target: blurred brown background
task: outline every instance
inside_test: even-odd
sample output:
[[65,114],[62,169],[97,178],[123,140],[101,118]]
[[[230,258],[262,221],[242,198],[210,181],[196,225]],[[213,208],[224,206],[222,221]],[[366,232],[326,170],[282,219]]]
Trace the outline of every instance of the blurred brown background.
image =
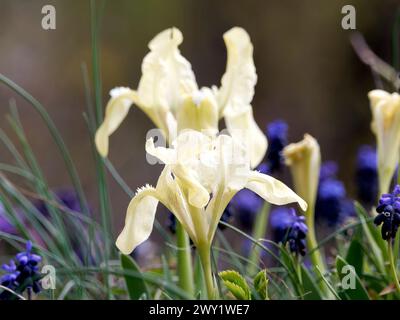
[[[354,159],[357,148],[361,143],[372,143],[374,139],[369,129],[370,115],[366,93],[375,86],[368,68],[361,63],[353,52],[349,42],[349,32],[341,28],[341,7],[350,3],[357,8],[357,30],[362,32],[375,52],[384,59],[391,62],[391,36],[398,0],[325,1],[317,0],[291,1],[252,1],[124,0],[107,0],[105,5],[101,22],[101,69],[103,81],[103,102],[107,103],[109,90],[116,86],[130,86],[135,89],[139,80],[142,59],[148,51],[147,44],[159,31],[172,26],[180,27],[185,39],[180,51],[191,62],[200,86],[218,84],[225,68],[226,54],[222,34],[234,25],[245,27],[253,40],[258,79],[253,105],[257,122],[262,128],[268,122],[277,118],[285,119],[290,124],[290,141],[300,140],[304,132],[309,132],[319,140],[324,160],[337,160],[340,165],[340,173],[351,194]],[[49,1],[33,0],[0,0],[0,72],[19,84],[45,105],[63,135],[77,165],[86,191],[92,202],[96,203],[96,188],[90,143],[82,114],[86,108],[81,63],[91,64],[90,5],[88,0]],[[144,146],[145,134],[153,125],[140,110],[132,108],[127,119],[111,140],[110,159],[133,189],[147,183],[155,183],[159,170],[146,164]],[[11,134],[6,118],[10,98],[16,97],[19,110],[31,143],[51,185],[55,187],[69,186],[67,173],[46,129],[34,110],[5,86],[0,85],[0,127]],[[110,179],[116,230],[120,229],[129,199]],[[57,30],[45,32],[41,27],[41,7],[46,4],[55,5],[57,12]],[[2,145],[0,146],[0,162],[13,161]]]

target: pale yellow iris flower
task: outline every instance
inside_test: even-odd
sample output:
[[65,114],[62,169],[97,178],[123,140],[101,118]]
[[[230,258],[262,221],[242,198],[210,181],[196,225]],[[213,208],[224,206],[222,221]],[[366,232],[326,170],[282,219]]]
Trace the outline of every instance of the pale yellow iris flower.
[[304,139],[296,143],[292,143],[284,148],[283,153],[286,164],[290,167],[296,192],[311,206],[313,207],[315,203],[317,193],[321,160],[321,156],[319,144],[315,138],[308,134],[304,134]]
[[374,90],[369,92],[368,96],[370,101],[372,116],[372,130],[376,136],[377,144],[378,170],[380,193],[388,193],[392,177],[399,162],[400,142],[400,96],[397,92],[391,94],[382,90]]
[[107,105],[104,121],[96,133],[96,146],[102,156],[107,156],[109,147],[109,137],[119,126],[126,116],[130,108],[134,104],[144,111],[169,140],[173,141],[179,132],[184,129],[204,130],[215,135],[218,131],[218,121],[223,117],[227,128],[232,136],[240,141],[249,151],[252,167],[257,166],[262,160],[267,149],[267,139],[255,122],[251,104],[254,94],[254,87],[257,81],[257,77],[253,59],[253,47],[248,34],[242,28],[234,27],[223,35],[227,50],[227,64],[225,73],[222,78],[220,87],[198,88],[190,63],[182,56],[178,48],[183,40],[182,32],[175,28],[167,29],[156,36],[149,44],[150,51],[145,57],[142,64],[142,76],[137,90],[122,87],[111,90],[111,98]]
[[235,194],[241,189],[246,188],[251,190],[270,203],[280,205],[297,202],[304,211],[307,207],[307,203],[282,182],[270,176],[251,170],[246,148],[235,139],[228,135],[210,136],[194,130],[184,130],[172,144],[172,148],[155,147],[152,138],[147,141],[145,151],[161,160],[165,166],[160,176],[156,187],[147,186],[140,189],[130,202],[128,209],[124,228],[117,240],[117,246],[124,254],[128,254],[148,238],[152,230],[157,206],[159,201],[166,206],[177,218],[198,248],[209,248],[211,244],[220,219],[226,207]]

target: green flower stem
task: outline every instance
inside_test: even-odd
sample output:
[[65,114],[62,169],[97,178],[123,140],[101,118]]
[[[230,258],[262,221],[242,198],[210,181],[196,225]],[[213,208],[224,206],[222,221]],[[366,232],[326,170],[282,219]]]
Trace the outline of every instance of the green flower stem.
[[393,256],[392,242],[390,241],[388,241],[388,251],[389,261],[391,269],[392,276],[395,283],[396,288],[399,293],[400,293],[400,286],[398,278],[397,273],[395,262]]
[[301,256],[299,256],[296,252],[295,260],[297,276],[299,283],[299,293],[301,297],[301,299],[304,299],[303,284],[302,270],[301,261]]
[[193,272],[191,252],[189,236],[183,228],[181,224],[177,220],[177,226],[176,230],[178,251],[177,256],[177,269],[179,280],[179,286],[186,292],[191,295],[195,294],[194,293],[194,287]]
[[397,261],[398,259],[399,252],[400,248],[400,238],[399,233],[397,233],[394,240],[393,257],[394,261]]
[[197,247],[199,254],[203,270],[204,278],[206,283],[207,293],[208,299],[215,299],[216,297],[216,293],[214,285],[213,275],[211,265],[211,249],[209,245],[198,245]]
[[[316,238],[314,222],[314,210],[313,206],[309,206],[305,214],[306,219],[306,223],[308,227],[308,233],[306,238],[307,242],[308,251],[310,252],[310,259],[312,263],[314,270],[319,269],[323,275],[326,273],[326,268],[320,252],[318,248],[318,244]],[[318,282],[321,288],[325,293],[329,294],[330,290],[326,286],[323,280]]]
[[[257,240],[262,239],[265,234],[268,222],[270,207],[269,203],[265,202],[261,210],[258,214],[255,221],[253,229],[252,237]],[[256,274],[257,270],[257,266],[259,265],[260,257],[262,249],[258,246],[255,246],[250,255],[246,273],[251,276]]]

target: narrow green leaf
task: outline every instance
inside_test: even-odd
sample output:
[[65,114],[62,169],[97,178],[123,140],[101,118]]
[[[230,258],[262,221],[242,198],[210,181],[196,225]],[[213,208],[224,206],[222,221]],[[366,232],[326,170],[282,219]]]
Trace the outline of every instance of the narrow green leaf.
[[306,300],[323,300],[323,296],[318,285],[317,285],[316,281],[312,276],[308,269],[303,265],[301,267],[301,271],[303,283],[303,288],[304,294],[303,298]]
[[194,269],[194,279],[195,291],[196,299],[207,299],[207,291],[201,264],[201,261],[198,255],[196,255]]
[[[257,240],[264,238],[267,227],[270,209],[270,205],[268,202],[264,202],[263,206],[257,214],[252,233],[252,237]],[[250,262],[247,266],[246,275],[252,276],[256,274],[260,260],[262,252],[261,248],[256,247],[251,250],[249,258]]]
[[76,168],[73,162],[69,152],[61,135],[53,121],[47,112],[43,105],[30,94],[21,87],[8,78],[1,74],[0,75],[0,83],[3,83],[23,98],[34,107],[34,108],[39,114],[45,123],[54,141],[59,149],[61,155],[64,161],[72,182],[78,194],[80,202],[82,208],[87,212],[89,211],[87,205],[86,199],[83,190]]
[[364,250],[362,244],[362,239],[363,237],[362,232],[362,228],[358,227],[357,227],[354,234],[351,242],[348,249],[345,260],[351,265],[354,267],[357,275],[362,275],[364,256]]
[[166,257],[164,256],[166,255],[162,255],[161,258],[163,270],[163,274],[164,278],[167,282],[172,282],[172,276],[168,262]]
[[386,259],[387,257],[387,247],[386,243],[382,238],[380,230],[380,228],[376,227],[373,223],[373,218],[375,217],[370,216],[361,205],[357,202],[355,202],[355,206],[356,212],[357,213],[359,217],[363,217],[370,232],[374,239],[376,243],[382,251],[382,255],[383,254]]
[[[368,293],[357,274],[356,273],[352,273],[349,268],[349,272],[345,272],[345,267],[351,265],[347,261],[340,256],[337,256],[336,261],[336,270],[341,282],[343,283],[343,280],[348,280],[344,277],[354,277],[354,287],[345,288],[344,289],[342,285],[342,291],[347,295],[350,300],[370,300]],[[350,281],[349,285],[351,285],[352,279],[348,278]]]
[[300,297],[304,295],[304,293],[301,280],[299,277],[299,273],[297,272],[297,268],[298,264],[297,263],[294,259],[292,254],[288,251],[285,245],[281,244],[277,245],[280,251],[281,257],[281,258],[283,262],[282,267],[283,265],[286,269],[288,273],[289,278],[298,296]]
[[385,273],[384,261],[387,255],[387,250],[384,242],[383,241],[378,229],[372,222],[372,218],[368,216],[368,215],[364,209],[359,203],[355,202],[355,206],[356,212],[359,217],[360,221],[362,221],[362,226],[364,235],[368,243],[369,248],[372,253],[371,257],[372,257],[371,261],[375,264],[375,266],[381,273]]
[[[143,278],[141,277],[133,277],[128,274],[124,274],[125,281],[129,295],[131,300],[137,300],[141,298],[145,294],[149,297],[147,286]],[[133,272],[141,274],[140,268],[132,258],[128,255],[120,254],[120,258],[121,266],[124,271]]]
[[330,282],[318,267],[319,266],[316,266],[316,270],[319,274],[319,275],[326,286],[332,293],[337,300],[341,300],[341,298],[337,291],[335,289]]

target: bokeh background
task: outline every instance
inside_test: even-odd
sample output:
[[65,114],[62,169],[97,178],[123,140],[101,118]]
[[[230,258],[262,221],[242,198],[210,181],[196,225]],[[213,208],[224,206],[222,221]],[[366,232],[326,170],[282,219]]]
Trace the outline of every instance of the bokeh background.
[[[307,131],[319,140],[324,160],[336,160],[340,166],[339,176],[345,181],[349,194],[353,192],[354,161],[359,144],[375,142],[370,130],[370,115],[366,93],[375,86],[369,69],[361,63],[353,51],[349,41],[350,31],[341,29],[341,7],[347,4],[355,5],[357,16],[357,30],[363,33],[369,44],[378,55],[388,62],[392,60],[392,32],[396,9],[399,5],[397,0],[322,1],[318,0],[288,1],[277,0],[249,1],[204,0],[200,1],[178,0],[110,0],[105,2],[101,22],[101,68],[104,104],[108,101],[108,91],[115,86],[129,86],[136,88],[141,74],[140,70],[142,59],[148,51],[147,45],[154,35],[166,28],[175,26],[181,29],[185,39],[180,51],[191,62],[200,86],[218,84],[225,69],[226,55],[222,34],[233,26],[242,26],[248,31],[253,41],[258,80],[253,104],[256,121],[263,129],[269,121],[279,118],[288,121],[290,141],[299,141]],[[90,149],[90,142],[83,116],[86,104],[82,73],[82,63],[91,67],[90,8],[89,0],[50,1],[32,0],[0,0],[0,72],[19,84],[45,105],[63,135],[77,165],[85,189],[95,208],[97,195],[94,163]],[[140,110],[133,108],[119,130],[111,138],[110,159],[133,190],[146,183],[155,183],[161,168],[149,166],[145,159],[144,143],[147,131],[154,126]],[[42,121],[29,105],[4,86],[0,84],[0,127],[11,135],[11,129],[6,119],[10,98],[15,98],[24,125],[32,146],[51,186],[55,188],[69,186],[69,181],[66,170]],[[115,230],[120,230],[129,199],[110,178],[110,193],[112,201]],[[41,8],[46,4],[55,5],[57,12],[57,30],[45,31],[41,28]],[[4,147],[0,145],[0,162],[9,162],[13,160]]]

